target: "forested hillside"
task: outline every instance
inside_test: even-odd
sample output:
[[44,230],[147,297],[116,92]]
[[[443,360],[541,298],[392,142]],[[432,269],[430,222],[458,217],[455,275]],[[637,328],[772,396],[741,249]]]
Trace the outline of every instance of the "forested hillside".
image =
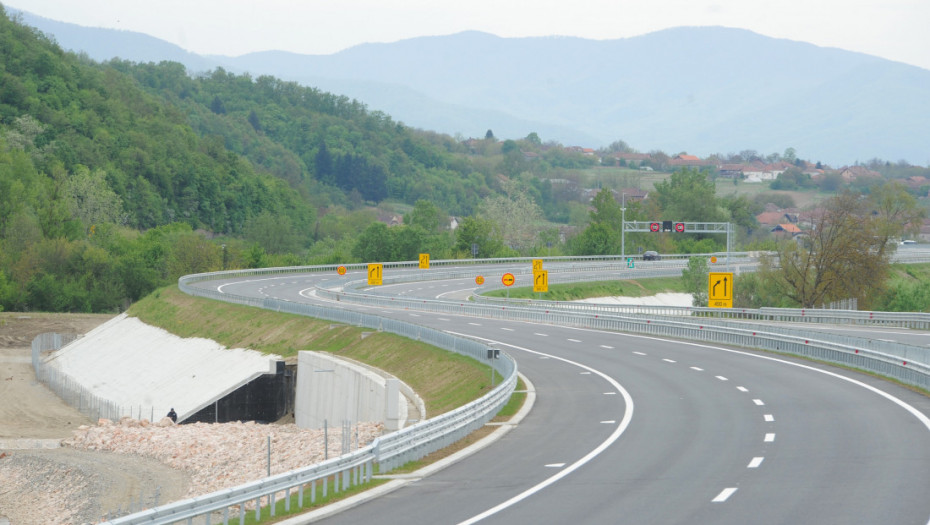
[[[268,254],[301,253],[319,239],[321,214],[390,198],[412,203],[426,196],[452,213],[468,213],[489,190],[486,176],[471,171],[464,156],[448,153],[455,141],[409,129],[353,100],[265,77],[235,76],[219,70],[203,78],[191,78],[179,64],[98,63],[63,51],[46,36],[7,17],[0,6],[0,306],[9,309],[101,311],[116,308],[185,273],[235,266],[257,266],[268,262]],[[354,228],[360,230],[373,218],[366,214]],[[218,235],[228,242],[206,242],[206,238]]]

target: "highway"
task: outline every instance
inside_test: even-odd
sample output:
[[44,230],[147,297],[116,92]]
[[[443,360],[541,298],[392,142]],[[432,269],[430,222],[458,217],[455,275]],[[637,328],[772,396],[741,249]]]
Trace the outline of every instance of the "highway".
[[[327,523],[653,523],[778,524],[799,523],[930,524],[930,453],[929,398],[890,383],[833,367],[758,352],[616,333],[405,310],[352,307],[489,341],[516,358],[521,372],[531,380],[538,396],[533,411],[503,439],[444,470],[323,521]],[[229,293],[302,301],[317,301],[311,289],[327,276],[305,274],[199,283]],[[378,293],[449,299],[476,285],[464,279],[379,287]]]

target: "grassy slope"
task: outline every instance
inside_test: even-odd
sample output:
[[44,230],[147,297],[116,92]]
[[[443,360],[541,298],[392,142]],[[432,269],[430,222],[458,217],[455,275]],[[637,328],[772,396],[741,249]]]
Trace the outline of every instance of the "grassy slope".
[[366,363],[392,374],[409,384],[425,401],[428,413],[432,416],[454,409],[487,393],[491,388],[488,367],[475,360],[388,333],[373,333],[363,338],[371,330],[289,314],[280,313],[188,296],[173,286],[159,290],[132,306],[128,313],[151,325],[160,327],[181,337],[202,337],[212,339],[230,348],[247,348],[284,357],[295,357],[300,350],[324,351]]

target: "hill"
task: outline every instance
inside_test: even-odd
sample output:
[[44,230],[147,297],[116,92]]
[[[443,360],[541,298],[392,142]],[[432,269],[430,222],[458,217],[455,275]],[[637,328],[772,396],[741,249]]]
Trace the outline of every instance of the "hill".
[[[620,139],[642,151],[658,149],[672,154],[683,151],[699,155],[755,150],[765,154],[793,148],[803,157],[839,166],[875,158],[927,163],[927,123],[930,107],[925,94],[930,86],[930,71],[858,53],[763,36],[744,30],[716,27],[682,27],[631,38],[599,41],[563,37],[505,38],[478,32],[410,39],[388,44],[365,44],[330,55],[303,55],[274,51],[231,57],[193,57],[178,49],[164,49],[164,59],[180,61],[196,72],[213,63],[231,71],[274,76],[350,96],[389,114],[410,126],[474,138],[491,128],[499,138],[522,138],[535,131],[542,139],[598,148]],[[125,32],[86,28],[65,30],[42,20],[29,18],[37,27],[56,35],[65,47],[88,52],[94,58],[108,60],[117,48],[123,58],[135,61],[153,60],[147,36],[135,34],[135,44],[128,44]],[[100,45],[119,36],[121,47]]]

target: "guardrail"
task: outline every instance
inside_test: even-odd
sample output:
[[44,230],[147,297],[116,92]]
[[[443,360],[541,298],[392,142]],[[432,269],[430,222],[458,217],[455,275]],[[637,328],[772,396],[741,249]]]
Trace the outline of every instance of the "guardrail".
[[317,492],[317,483],[321,484],[325,497],[330,478],[334,479],[334,491],[345,490],[353,485],[370,481],[375,463],[385,472],[452,444],[485,424],[507,403],[517,384],[517,366],[512,357],[479,342],[404,322],[342,309],[270,299],[264,299],[221,293],[191,285],[197,282],[241,274],[262,275],[293,271],[224,272],[186,276],[179,279],[179,288],[188,294],[375,329],[397,334],[478,359],[489,364],[505,379],[485,396],[462,407],[378,438],[369,446],[331,460],[229,489],[161,506],[109,521],[114,524],[168,524],[204,516],[222,512],[224,523],[228,523],[231,508],[238,512],[240,523],[244,521],[247,505],[254,505],[257,519],[265,504],[273,517],[278,495],[284,498],[286,510],[290,510],[292,492],[297,495],[297,505],[302,508],[305,487],[310,486],[311,503]]
[[[479,304],[469,301],[443,301],[382,296],[356,292],[351,288],[365,285],[363,280],[347,284],[342,291],[318,288],[317,294],[336,300],[389,307],[415,309],[441,313],[462,314],[499,319],[594,328],[736,345],[794,354],[879,373],[911,385],[930,390],[930,349],[922,347],[845,335],[805,332],[787,327],[777,327],[770,324],[751,325],[703,318],[690,319],[635,315],[624,316],[600,311],[573,311],[576,303],[549,302],[552,308],[540,307],[530,301],[501,304]],[[841,311],[818,311],[828,313]]]

